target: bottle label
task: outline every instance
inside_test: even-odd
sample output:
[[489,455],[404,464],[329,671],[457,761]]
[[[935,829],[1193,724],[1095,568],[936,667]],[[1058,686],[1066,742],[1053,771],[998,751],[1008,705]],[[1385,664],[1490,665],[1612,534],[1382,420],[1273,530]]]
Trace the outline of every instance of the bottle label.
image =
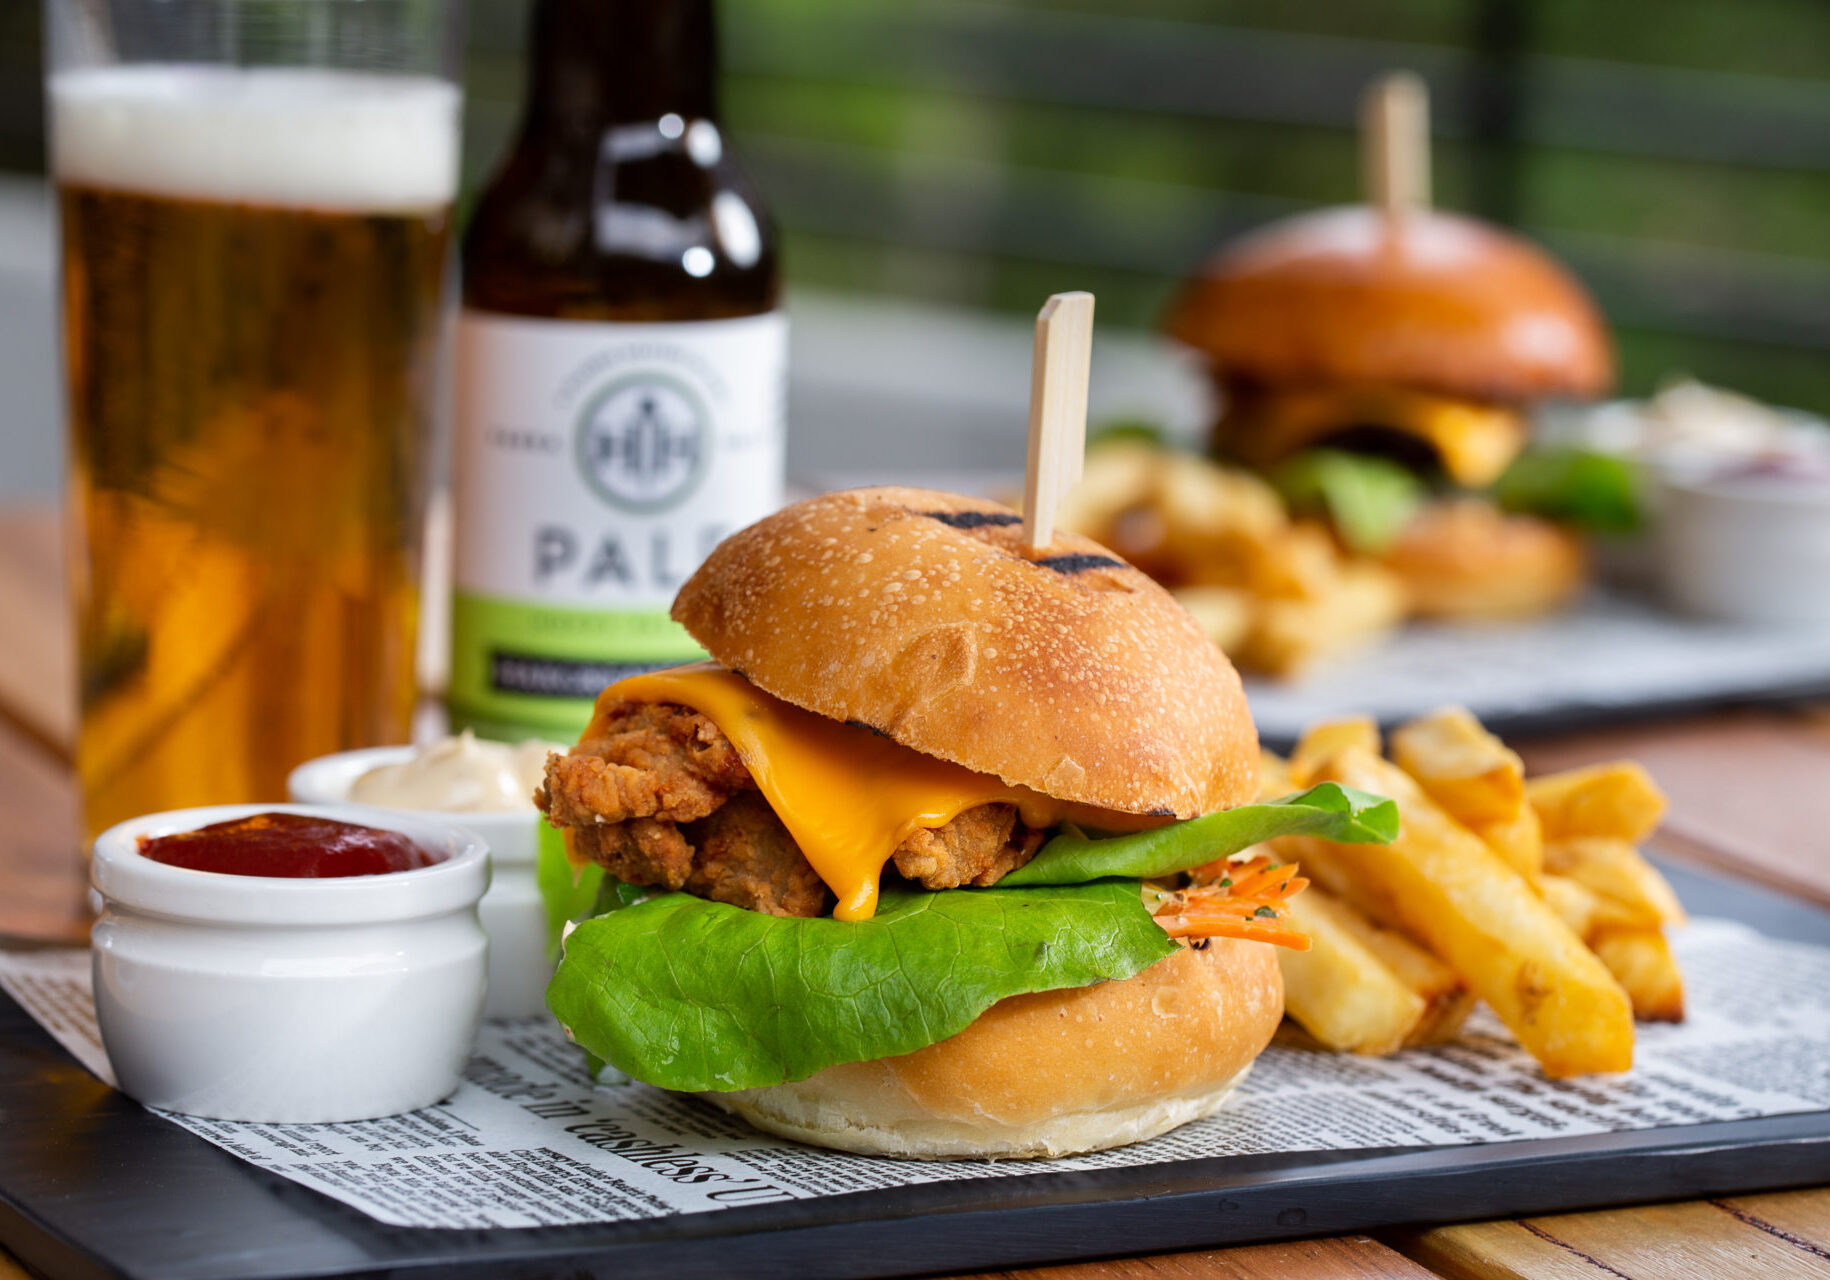
[[459,319],[454,441],[454,599],[450,698],[454,720],[497,735],[578,733],[602,687],[632,672],[704,656],[667,612],[677,589],[721,539],[782,505],[787,322],[783,313],[708,322],[631,324],[534,319],[466,310]]

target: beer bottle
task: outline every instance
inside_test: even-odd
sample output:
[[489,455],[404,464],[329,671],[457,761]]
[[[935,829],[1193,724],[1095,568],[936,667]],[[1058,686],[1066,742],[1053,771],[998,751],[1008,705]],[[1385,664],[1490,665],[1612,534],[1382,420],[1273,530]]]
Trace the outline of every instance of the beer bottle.
[[676,590],[719,539],[781,505],[787,336],[773,231],[761,202],[730,156],[716,116],[713,0],[535,0],[528,101],[518,140],[479,203],[464,243],[464,309],[460,318],[454,444],[454,616],[450,701],[454,721],[490,736],[572,736],[584,725],[597,692],[621,675],[702,656],[666,611]]

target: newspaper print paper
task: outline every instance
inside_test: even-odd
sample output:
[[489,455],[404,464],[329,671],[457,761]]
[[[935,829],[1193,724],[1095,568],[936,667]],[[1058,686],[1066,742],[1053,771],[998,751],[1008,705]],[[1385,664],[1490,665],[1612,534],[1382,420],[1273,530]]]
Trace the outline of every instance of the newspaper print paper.
[[[1548,1081],[1489,1014],[1477,1014],[1456,1044],[1380,1059],[1271,1047],[1223,1113],[1142,1145],[1057,1161],[909,1163],[829,1152],[762,1135],[705,1102],[630,1083],[593,1083],[581,1056],[544,1017],[487,1022],[459,1092],[439,1106],[395,1118],[345,1124],[279,1125],[168,1118],[242,1158],[399,1226],[446,1228],[524,1227],[647,1218],[949,1180],[1108,1168],[1247,1153],[1506,1141],[1747,1118],[1830,1108],[1830,950],[1769,940],[1736,923],[1703,919],[1673,940],[1688,981],[1689,1021],[1640,1027],[1635,1069],[1623,1076]],[[0,953],[0,983],[94,1074],[110,1080],[93,1019],[87,952]]]

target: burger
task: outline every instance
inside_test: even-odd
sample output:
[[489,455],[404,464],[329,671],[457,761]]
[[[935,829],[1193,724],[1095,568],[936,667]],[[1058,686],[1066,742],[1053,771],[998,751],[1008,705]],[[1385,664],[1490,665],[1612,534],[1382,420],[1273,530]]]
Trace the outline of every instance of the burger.
[[1405,581],[1414,611],[1431,617],[1529,616],[1564,603],[1585,580],[1582,528],[1620,531],[1635,522],[1630,474],[1599,456],[1543,453],[1523,458],[1532,408],[1547,400],[1591,399],[1609,391],[1615,372],[1606,324],[1580,283],[1546,253],[1514,235],[1474,219],[1422,208],[1393,211],[1353,205],[1276,221],[1221,250],[1184,289],[1166,314],[1165,331],[1204,358],[1222,406],[1211,436],[1215,453],[1266,472],[1294,507],[1327,516],[1348,548],[1380,557]]
[[990,502],[919,489],[883,488],[835,493],[790,506],[724,541],[679,592],[672,611],[712,660],[632,677],[605,689],[577,746],[549,758],[537,800],[573,860],[603,873],[595,904],[568,933],[547,1003],[575,1041],[604,1062],[651,1086],[700,1094],[770,1132],[845,1150],[913,1158],[1053,1156],[1138,1141],[1215,1111],[1271,1037],[1283,1010],[1275,945],[1307,946],[1282,906],[1303,884],[1295,869],[1243,851],[1272,836],[1300,832],[1349,843],[1391,839],[1397,820],[1391,803],[1335,785],[1257,804],[1257,738],[1234,669],[1162,588],[1091,540],[1065,535],[1043,553],[1024,547],[1016,513]]

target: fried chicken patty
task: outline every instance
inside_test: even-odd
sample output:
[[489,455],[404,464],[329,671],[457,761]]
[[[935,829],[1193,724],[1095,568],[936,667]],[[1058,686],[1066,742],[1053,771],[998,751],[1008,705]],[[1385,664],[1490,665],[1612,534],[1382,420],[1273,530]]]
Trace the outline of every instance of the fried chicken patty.
[[[621,881],[685,892],[772,915],[817,916],[829,909],[831,895],[755,785],[731,743],[710,719],[687,707],[661,703],[626,703],[610,711],[602,734],[582,741],[565,755],[551,754],[535,802],[556,826],[574,829],[574,847]],[[1034,857],[1045,837],[1022,823],[1013,804],[986,804],[964,811],[942,827],[915,831],[891,857],[898,873],[931,889],[992,884]]]

